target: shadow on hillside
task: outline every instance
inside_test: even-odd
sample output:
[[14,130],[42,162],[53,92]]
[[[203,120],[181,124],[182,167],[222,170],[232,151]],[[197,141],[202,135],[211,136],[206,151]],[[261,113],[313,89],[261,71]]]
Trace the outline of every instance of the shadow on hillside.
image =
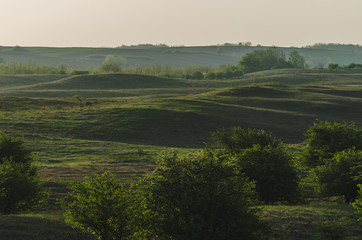
[[95,239],[92,235],[85,233],[75,229],[68,225],[64,222],[60,220],[54,220],[42,215],[36,216],[31,216],[12,215],[8,216],[0,216],[0,240],[9,240],[7,239],[16,240],[32,239],[41,240],[55,239],[60,240],[91,240]]
[[201,147],[211,138],[211,133],[220,128],[226,128],[234,126],[240,126],[246,128],[255,128],[268,130],[288,143],[297,143],[302,141],[303,134],[308,127],[312,124],[315,118],[310,116],[305,116],[273,111],[259,110],[241,107],[229,106],[226,107],[218,104],[206,103],[199,105],[195,111],[177,111],[157,109],[124,109],[120,108],[116,109],[105,109],[92,113],[88,113],[85,119],[92,119],[89,121],[79,121],[78,125],[74,126],[70,129],[64,129],[70,137],[96,140],[117,141],[136,144],[153,145],[173,147]]

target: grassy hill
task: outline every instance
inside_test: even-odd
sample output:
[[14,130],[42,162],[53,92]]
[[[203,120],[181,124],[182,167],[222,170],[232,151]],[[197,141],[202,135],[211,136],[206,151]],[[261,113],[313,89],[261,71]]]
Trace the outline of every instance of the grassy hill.
[[[362,74],[348,73],[333,74],[320,72],[283,70],[274,70],[245,75],[242,79],[230,80],[184,80],[125,74],[66,76],[59,79],[59,75],[39,79],[22,76],[15,78],[13,87],[6,86],[0,89],[0,102],[2,117],[0,124],[1,128],[10,133],[31,139],[29,144],[39,153],[40,162],[44,162],[61,163],[67,154],[70,163],[87,164],[99,158],[112,162],[116,158],[121,159],[124,154],[131,157],[133,162],[150,160],[158,150],[173,147],[187,150],[202,147],[210,137],[210,133],[221,127],[241,126],[247,128],[256,128],[268,130],[288,143],[294,144],[303,142],[303,134],[317,118],[323,120],[354,121],[358,126],[362,126],[361,116],[362,112]],[[137,144],[149,149],[151,154],[141,160],[129,153],[137,151]],[[106,157],[101,150],[107,145],[127,147],[107,151]],[[30,82],[20,87],[20,82]]]
[[[362,127],[362,74],[353,72],[335,73],[281,69],[248,74],[239,79],[225,80],[195,80],[173,79],[139,75],[121,74],[69,76],[65,75],[17,76],[0,76],[0,130],[14,136],[23,136],[27,144],[38,156],[37,164],[41,176],[47,180],[47,186],[52,187],[50,206],[46,212],[7,216],[0,216],[0,240],[3,235],[8,239],[30,239],[34,236],[44,240],[43,235],[53,236],[58,239],[90,239],[89,236],[73,230],[62,222],[61,213],[54,204],[55,198],[64,196],[64,181],[81,179],[85,175],[95,172],[111,171],[121,178],[135,178],[153,169],[158,152],[176,149],[182,153],[194,152],[203,147],[210,137],[210,133],[221,127],[241,126],[245,128],[257,128],[269,130],[289,144],[299,145],[303,140],[303,134],[317,118],[323,120],[354,121],[358,127]],[[343,236],[337,239],[358,239],[362,231],[356,220],[350,205],[340,204],[338,200],[325,203],[318,202],[303,206],[266,206],[263,214],[276,230],[276,236],[281,239],[331,239],[330,236]],[[22,226],[23,230],[14,231],[15,226]]]

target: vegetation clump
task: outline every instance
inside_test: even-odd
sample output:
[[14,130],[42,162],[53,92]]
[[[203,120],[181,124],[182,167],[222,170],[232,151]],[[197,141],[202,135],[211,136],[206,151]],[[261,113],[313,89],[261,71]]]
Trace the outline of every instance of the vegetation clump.
[[41,206],[46,201],[46,193],[43,191],[41,182],[37,175],[37,169],[33,166],[34,154],[24,146],[24,141],[20,138],[14,138],[0,132],[0,210],[0,214],[6,214],[15,213],[32,209]]
[[239,170],[245,174],[250,179],[256,181],[256,190],[260,200],[267,202],[288,201],[293,201],[296,196],[298,187],[298,180],[297,173],[292,163],[292,158],[286,146],[281,140],[276,138],[270,133],[263,130],[249,129],[244,129],[239,127],[235,127],[231,129],[221,129],[213,133],[213,142],[209,144],[209,148],[231,154]]

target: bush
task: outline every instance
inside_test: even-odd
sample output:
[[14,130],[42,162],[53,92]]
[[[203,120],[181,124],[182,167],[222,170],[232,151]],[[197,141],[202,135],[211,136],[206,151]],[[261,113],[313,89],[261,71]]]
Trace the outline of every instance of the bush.
[[136,224],[132,222],[137,218],[133,207],[134,201],[132,192],[123,185],[118,182],[109,172],[104,174],[85,177],[84,181],[79,183],[74,183],[69,186],[71,191],[68,195],[68,200],[61,201],[64,211],[65,221],[72,224],[77,228],[89,231],[99,239],[106,240],[127,239],[134,233],[132,230]]
[[256,189],[260,200],[267,202],[284,201],[284,200],[291,201],[296,197],[298,186],[297,177],[297,173],[292,164],[291,160],[292,158],[285,145],[280,139],[273,137],[271,133],[261,130],[243,129],[239,127],[235,127],[229,130],[221,129],[213,133],[213,142],[207,147],[214,150],[217,149],[224,151],[225,153],[233,155],[237,165],[242,172],[250,179],[256,181]]
[[192,79],[201,80],[205,79],[204,78],[204,76],[202,72],[198,71],[194,72],[192,75]]
[[208,146],[209,148],[216,149],[223,149],[230,153],[240,153],[243,149],[250,148],[257,144],[263,147],[270,145],[274,147],[278,146],[283,144],[281,140],[274,137],[271,133],[264,130],[250,129],[244,129],[240,127],[234,127],[230,129],[226,129],[222,128],[212,133],[212,142]]
[[330,196],[343,195],[346,203],[353,202],[356,198],[358,194],[357,191],[357,185],[362,182],[360,176],[360,171],[362,167],[362,151],[357,151],[353,149],[343,151],[335,154],[334,157],[325,162],[325,164],[314,169],[317,176],[317,180],[321,189],[321,193]]
[[45,201],[47,194],[42,191],[42,184],[37,176],[36,168],[32,165],[33,159],[33,155],[31,151],[25,148],[24,141],[20,138],[12,138],[0,132],[0,209],[0,213],[5,214],[14,213],[31,209],[41,206]]
[[358,195],[357,195],[358,197],[354,203],[353,202],[353,206],[356,210],[356,214],[360,216],[360,219],[359,217],[358,221],[362,221],[362,184],[358,184],[357,186],[358,190]]
[[305,141],[306,146],[304,149],[302,158],[305,165],[309,167],[314,167],[319,166],[324,164],[326,160],[332,158],[335,153],[355,147],[356,150],[362,150],[362,130],[358,128],[352,123],[343,123],[324,121],[317,121],[313,126],[309,128],[305,134],[307,138]]
[[41,206],[44,203],[47,196],[45,192],[42,191],[42,185],[38,177],[25,168],[24,165],[10,160],[4,160],[0,165],[0,214],[8,214],[20,212],[26,210],[34,209]]
[[143,181],[143,188],[150,210],[159,214],[161,221],[157,229],[157,236],[163,236],[167,239],[256,239],[262,239],[262,233],[266,228],[257,215],[259,209],[254,207],[257,203],[253,189],[253,184],[228,160],[230,156],[220,155],[209,152],[205,152],[196,156],[180,157],[175,153],[161,156],[156,170]]
[[279,145],[274,147],[270,145],[263,147],[256,143],[253,147],[243,149],[241,153],[237,157],[237,163],[240,168],[248,177],[256,182],[256,189],[259,199],[268,203],[280,201],[296,201],[298,185],[297,173],[291,163],[291,156],[283,145]]
[[98,68],[100,72],[113,73],[121,72],[121,67],[119,63],[113,62],[105,62],[98,67],[100,68]]

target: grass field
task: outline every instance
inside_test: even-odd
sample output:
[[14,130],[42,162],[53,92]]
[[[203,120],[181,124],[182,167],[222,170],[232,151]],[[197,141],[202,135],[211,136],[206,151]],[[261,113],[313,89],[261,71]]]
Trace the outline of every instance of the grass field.
[[[0,130],[12,136],[23,136],[27,144],[38,156],[39,174],[47,181],[47,186],[52,187],[51,204],[45,212],[20,215],[0,216],[0,239],[91,239],[89,236],[72,229],[62,222],[61,213],[55,203],[56,197],[61,197],[65,190],[63,181],[72,180],[80,180],[85,175],[95,172],[111,171],[121,178],[135,178],[153,169],[159,152],[174,149],[182,153],[197,151],[209,140],[212,132],[221,127],[241,126],[245,128],[256,128],[268,130],[289,144],[301,145],[303,138],[303,134],[317,118],[323,120],[354,121],[357,126],[362,126],[362,73],[327,73],[311,71],[274,70],[245,75],[241,79],[230,80],[186,80],[122,74],[69,76],[56,75],[40,76],[0,76]],[[362,229],[356,222],[351,206],[335,202],[320,202],[305,205],[289,206],[266,206],[263,212],[266,218],[274,227],[277,239],[330,239],[328,233],[336,236],[342,231],[344,236],[334,239],[359,239]]]

